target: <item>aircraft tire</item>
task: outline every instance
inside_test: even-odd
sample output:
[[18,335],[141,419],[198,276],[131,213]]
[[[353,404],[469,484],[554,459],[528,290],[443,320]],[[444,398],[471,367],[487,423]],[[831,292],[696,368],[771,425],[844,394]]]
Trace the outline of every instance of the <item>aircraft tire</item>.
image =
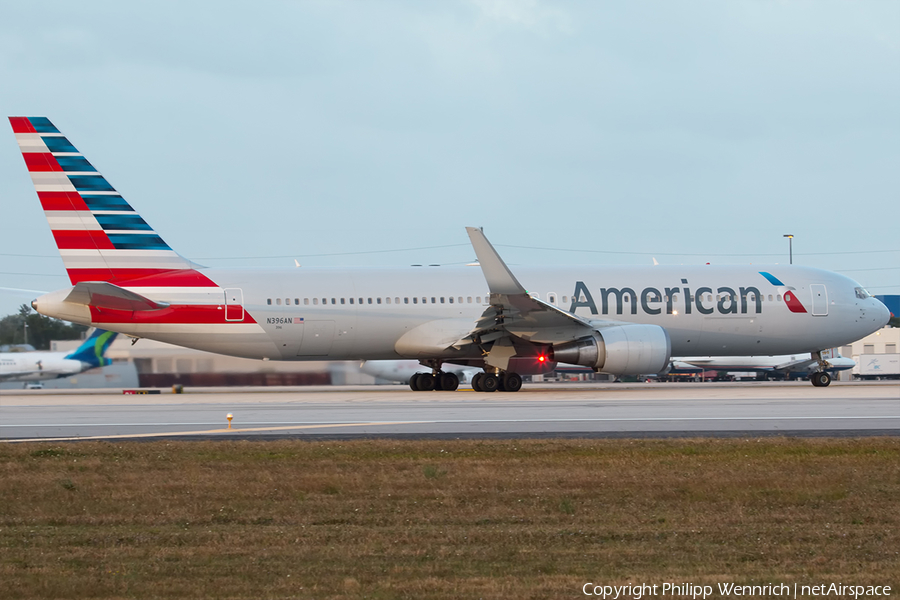
[[829,373],[823,371],[815,373],[812,378],[813,385],[817,387],[826,387],[830,385],[832,379]]
[[485,391],[481,386],[481,382],[485,374],[486,373],[480,372],[482,373],[477,373],[473,376],[471,384],[474,391],[479,392]]
[[409,384],[409,385],[412,391],[419,391],[418,386],[419,373],[415,373],[410,377]]
[[418,378],[417,383],[418,391],[431,391],[435,389],[436,383],[436,379],[433,374],[427,373],[421,373]]
[[495,392],[500,386],[500,380],[496,374],[490,373],[486,373],[482,378],[480,383],[482,388],[484,392]]
[[459,379],[457,375],[453,373],[442,373],[439,378],[440,384],[440,389],[444,391],[454,391],[458,388],[459,384]]
[[503,376],[502,385],[503,391],[516,392],[520,390],[522,386],[522,379],[519,374],[512,372],[508,372]]

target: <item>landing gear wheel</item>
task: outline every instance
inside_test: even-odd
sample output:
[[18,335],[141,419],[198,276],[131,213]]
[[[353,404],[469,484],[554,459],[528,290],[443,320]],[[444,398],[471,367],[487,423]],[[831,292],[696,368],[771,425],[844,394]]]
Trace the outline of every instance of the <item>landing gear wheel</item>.
[[454,391],[458,388],[459,384],[459,379],[457,375],[453,373],[441,373],[439,377],[440,386],[438,387],[442,390],[447,391]]
[[520,390],[522,386],[522,379],[519,374],[512,372],[508,372],[503,376],[502,385],[504,391],[512,392],[516,392]]
[[492,373],[485,373],[480,382],[481,387],[483,391],[488,392],[496,392],[500,385],[500,380],[498,376]]
[[482,392],[485,390],[481,386],[481,382],[485,374],[485,373],[481,372],[474,375],[471,382],[473,390],[477,392]]
[[435,378],[432,374],[428,373],[420,373],[417,382],[417,387],[418,391],[431,391],[435,389],[436,382]]
[[830,384],[832,379],[830,374],[824,371],[815,373],[811,377],[811,381],[814,386],[819,387],[826,387]]
[[419,391],[418,384],[418,380],[421,374],[419,373],[415,373],[410,377],[409,384],[411,390],[415,391]]

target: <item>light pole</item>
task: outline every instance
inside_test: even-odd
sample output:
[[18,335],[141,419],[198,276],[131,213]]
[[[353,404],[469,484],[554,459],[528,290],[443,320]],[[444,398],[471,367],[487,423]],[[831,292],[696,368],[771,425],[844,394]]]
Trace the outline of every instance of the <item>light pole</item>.
[[793,234],[785,234],[782,236],[789,239],[789,259],[791,265],[792,263],[792,240],[794,236]]

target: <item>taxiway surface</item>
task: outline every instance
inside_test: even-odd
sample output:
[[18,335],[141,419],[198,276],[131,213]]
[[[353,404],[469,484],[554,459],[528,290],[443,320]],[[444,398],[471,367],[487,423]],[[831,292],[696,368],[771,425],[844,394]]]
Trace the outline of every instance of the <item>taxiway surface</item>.
[[[224,438],[329,436],[466,437],[740,435],[900,435],[900,386],[895,382],[861,383],[836,383],[827,388],[815,388],[806,382],[706,384],[533,384],[517,393],[476,393],[466,388],[455,392],[414,392],[403,386],[207,389],[188,390],[183,394],[123,395],[121,390],[71,391],[33,390],[0,394],[0,438],[5,441],[183,437]],[[227,428],[226,414],[233,414],[232,429]]]

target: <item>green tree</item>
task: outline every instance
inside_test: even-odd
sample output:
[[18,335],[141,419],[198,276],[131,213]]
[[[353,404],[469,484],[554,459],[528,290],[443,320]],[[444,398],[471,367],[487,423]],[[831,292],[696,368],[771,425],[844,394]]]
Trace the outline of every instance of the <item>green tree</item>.
[[81,339],[82,335],[88,328],[84,326],[70,323],[35,313],[28,305],[23,304],[17,314],[7,316],[0,319],[0,345],[28,343],[40,350],[48,350],[51,340],[62,340]]

